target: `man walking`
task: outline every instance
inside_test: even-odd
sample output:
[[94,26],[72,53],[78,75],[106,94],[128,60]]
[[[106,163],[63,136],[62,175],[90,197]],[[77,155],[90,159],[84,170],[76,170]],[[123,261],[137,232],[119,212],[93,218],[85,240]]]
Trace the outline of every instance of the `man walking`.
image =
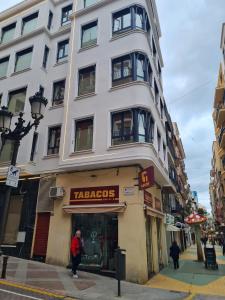
[[72,266],[73,278],[74,278],[78,279],[77,270],[78,267],[81,261],[81,255],[83,250],[83,246],[81,238],[81,231],[79,230],[77,230],[73,238],[72,237],[71,246],[72,262]]
[[172,257],[174,265],[174,269],[178,269],[179,267],[179,256],[181,251],[175,240],[172,244],[172,246],[170,248],[170,256]]

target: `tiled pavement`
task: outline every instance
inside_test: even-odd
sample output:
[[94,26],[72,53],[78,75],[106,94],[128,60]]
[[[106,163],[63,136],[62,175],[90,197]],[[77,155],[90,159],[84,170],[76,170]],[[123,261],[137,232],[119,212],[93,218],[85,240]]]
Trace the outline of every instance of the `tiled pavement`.
[[[208,296],[209,298],[205,296],[201,296],[198,294],[224,296],[223,299],[225,299],[225,257],[222,254],[222,249],[216,245],[217,261],[219,265],[219,270],[211,270],[205,269],[204,263],[200,263],[196,261],[197,256],[196,251],[196,247],[192,245],[181,257],[180,263],[180,267],[178,270],[174,270],[171,262],[168,267],[163,269],[160,273],[152,278],[147,284],[149,287],[173,290],[187,292],[195,296],[190,299],[203,299],[218,299],[211,296]],[[217,298],[221,300],[221,297]]]
[[[72,279],[70,271],[62,267],[54,266],[32,261],[28,261],[11,257],[9,259],[7,271],[7,278],[11,283],[15,282],[33,287],[45,289],[47,292],[51,290],[65,297],[68,296],[78,299],[90,299],[106,300],[117,299],[116,295],[117,291],[117,281],[114,279],[84,272],[79,272],[79,279]],[[188,294],[181,292],[168,291],[146,287],[146,286],[139,285],[126,282],[122,282],[122,293],[123,295],[122,299],[126,300],[130,299],[147,300],[169,300],[184,299]],[[0,280],[0,285],[8,283]],[[46,299],[52,299],[51,297]]]

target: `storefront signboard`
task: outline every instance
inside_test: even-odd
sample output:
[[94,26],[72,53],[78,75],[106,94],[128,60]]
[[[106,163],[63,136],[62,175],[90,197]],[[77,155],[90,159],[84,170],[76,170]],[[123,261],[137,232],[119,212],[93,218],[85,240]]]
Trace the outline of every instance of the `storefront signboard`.
[[93,187],[73,188],[71,189],[70,198],[70,205],[75,205],[96,204],[105,204],[118,203],[119,201],[119,186],[102,186],[98,187]]
[[139,173],[139,188],[142,190],[149,188],[153,186],[155,182],[154,177],[154,168],[155,167],[151,166],[145,169],[140,172]]
[[144,190],[144,204],[152,208],[153,208],[153,199],[152,194]]
[[161,201],[157,198],[155,196],[155,209],[161,211]]

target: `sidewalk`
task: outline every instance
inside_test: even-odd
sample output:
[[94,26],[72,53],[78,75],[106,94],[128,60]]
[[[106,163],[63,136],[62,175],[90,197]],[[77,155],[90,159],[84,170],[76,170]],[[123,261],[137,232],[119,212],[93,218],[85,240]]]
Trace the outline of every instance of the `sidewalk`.
[[189,293],[193,295],[198,294],[208,295],[225,296],[225,258],[222,254],[221,246],[216,246],[217,262],[219,265],[219,270],[211,270],[205,269],[204,263],[196,262],[197,256],[196,246],[192,246],[181,255],[180,263],[180,267],[178,270],[174,270],[171,262],[168,267],[163,269],[160,273],[153,277],[146,285],[153,288],[167,289],[185,292]]
[[[119,299],[116,297],[117,291],[117,281],[114,279],[101,276],[94,274],[83,272],[79,272],[79,279],[72,279],[70,271],[64,268],[45,264],[33,261],[29,261],[12,257],[9,258],[7,273],[7,280],[28,285],[33,287],[42,288],[59,293],[64,296],[73,297],[77,299],[93,299],[104,300]],[[158,289],[150,288],[146,286],[134,284],[126,282],[122,282],[122,299],[155,300],[163,300],[167,299],[169,300],[184,299],[187,295],[186,293],[180,292],[169,291]],[[2,284],[1,280],[0,284]],[[4,281],[4,283],[8,283]]]

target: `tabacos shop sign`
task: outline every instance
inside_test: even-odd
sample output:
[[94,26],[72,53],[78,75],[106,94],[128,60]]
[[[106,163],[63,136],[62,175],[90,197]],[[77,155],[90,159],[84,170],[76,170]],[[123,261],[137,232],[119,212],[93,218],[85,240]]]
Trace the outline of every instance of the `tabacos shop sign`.
[[118,203],[119,201],[119,186],[99,186],[101,187],[97,187],[77,188],[73,188],[71,189],[70,200],[70,205],[74,205],[95,204],[105,204]]

